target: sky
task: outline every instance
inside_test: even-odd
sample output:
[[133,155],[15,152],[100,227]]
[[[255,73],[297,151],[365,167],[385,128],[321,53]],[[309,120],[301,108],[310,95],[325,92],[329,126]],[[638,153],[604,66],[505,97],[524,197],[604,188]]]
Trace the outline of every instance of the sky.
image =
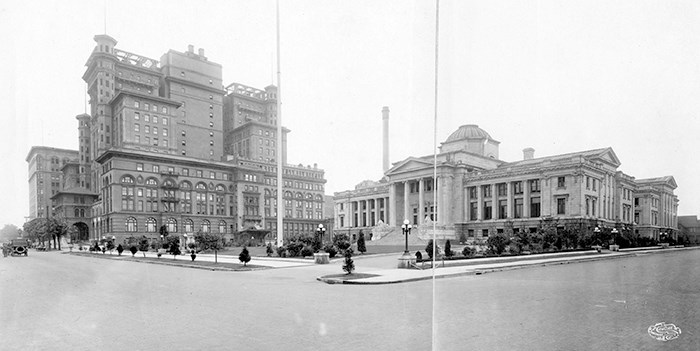
[[[622,163],[619,169],[637,179],[673,175],[678,185],[679,215],[700,215],[700,182],[695,181],[699,168],[695,152],[700,151],[700,42],[700,2],[628,0],[440,1],[438,48],[438,119],[434,130],[435,38],[435,1],[413,0],[362,1],[320,0],[280,0],[281,123],[291,130],[288,141],[288,163],[320,166],[325,172],[327,194],[350,189],[362,181],[382,178],[382,106],[390,108],[390,159],[393,164],[411,156],[432,155],[435,131],[438,145],[463,124],[477,124],[500,143],[500,160],[522,160],[522,148],[533,147],[536,158],[611,146]],[[78,147],[76,115],[86,112],[85,84],[81,78],[96,35],[106,33],[118,41],[116,48],[158,60],[168,50],[186,51],[189,43],[204,50],[209,60],[223,65],[223,84],[238,83],[260,88],[277,83],[275,0],[139,1],[46,1],[4,0],[0,5],[0,99],[0,154],[4,168],[0,174],[0,226],[10,223],[21,226],[29,212],[26,156],[33,145],[73,149]]]

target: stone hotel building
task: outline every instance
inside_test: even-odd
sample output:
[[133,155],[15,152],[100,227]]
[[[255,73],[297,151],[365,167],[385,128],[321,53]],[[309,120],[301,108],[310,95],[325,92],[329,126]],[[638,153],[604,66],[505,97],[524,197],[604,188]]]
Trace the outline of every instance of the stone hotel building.
[[201,48],[196,53],[191,45],[186,52],[170,50],[157,60],[115,48],[118,41],[107,35],[96,35],[96,44],[87,61],[83,79],[87,84],[90,101],[90,114],[77,115],[79,138],[77,151],[34,146],[28,154],[29,172],[30,219],[49,216],[60,217],[76,228],[82,240],[116,237],[119,242],[125,237],[146,235],[157,239],[163,226],[172,234],[188,237],[198,231],[220,233],[231,239],[237,234],[255,230],[257,239],[269,231],[269,239],[276,237],[277,195],[277,159],[283,161],[284,235],[310,233],[324,220],[324,171],[316,166],[287,165],[286,145],[288,129],[283,128],[281,154],[277,155],[277,89],[274,85],[259,89],[235,83],[224,86],[222,82],[222,66],[209,60]]

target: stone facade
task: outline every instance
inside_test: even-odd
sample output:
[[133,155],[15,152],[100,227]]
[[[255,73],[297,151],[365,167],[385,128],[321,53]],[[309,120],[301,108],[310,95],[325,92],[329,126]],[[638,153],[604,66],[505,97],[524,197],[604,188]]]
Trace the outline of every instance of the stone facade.
[[[269,86],[263,91],[236,83],[224,88],[222,81],[222,66],[206,57],[202,48],[197,51],[191,46],[184,52],[169,50],[159,61],[116,48],[117,41],[106,34],[94,37],[96,44],[86,64],[86,71],[82,78],[87,83],[91,113],[78,115],[79,151],[33,147],[27,158],[30,170],[31,217],[43,216],[44,204],[56,209],[52,215],[63,218],[79,230],[81,238],[97,239],[115,237],[118,242],[131,235],[159,238],[161,227],[186,238],[199,231],[219,233],[232,240],[237,232],[250,229],[270,231],[270,241],[277,235],[277,160],[282,159],[284,235],[313,234],[319,223],[328,223],[324,211],[325,172],[315,165],[286,164],[286,135],[290,130],[283,128],[282,152],[276,156],[277,113],[276,108],[277,87]],[[71,179],[64,184],[57,178],[51,186],[53,198],[37,200],[36,193],[48,194],[50,189],[36,190],[48,156],[51,160],[53,150],[61,152],[60,162],[50,166],[55,177]]]
[[494,233],[523,230],[534,232],[544,221],[559,227],[575,225],[584,230],[592,230],[597,227],[629,231],[633,230],[640,235],[658,239],[658,232],[677,233],[677,197],[672,193],[676,186],[672,176],[639,180],[618,170],[621,164],[611,147],[539,158],[535,158],[533,149],[526,147],[522,161],[506,162],[498,159],[498,142],[476,125],[464,125],[456,131],[442,144],[434,167],[433,156],[411,157],[393,164],[376,187],[369,189],[361,184],[354,190],[335,193],[335,207],[336,228],[350,232],[364,231],[371,232],[376,223],[369,221],[357,221],[365,207],[364,203],[383,199],[388,210],[387,225],[398,228],[404,220],[418,226],[421,237],[432,237],[432,226],[438,237],[471,241],[484,240]]

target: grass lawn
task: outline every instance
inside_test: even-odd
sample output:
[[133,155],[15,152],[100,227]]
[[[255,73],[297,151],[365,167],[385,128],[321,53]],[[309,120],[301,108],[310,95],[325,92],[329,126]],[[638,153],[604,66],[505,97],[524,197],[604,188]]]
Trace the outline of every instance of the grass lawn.
[[265,266],[249,265],[245,265],[237,263],[226,263],[220,262],[216,263],[208,261],[196,260],[196,258],[193,262],[189,256],[180,255],[177,259],[173,259],[173,255],[165,255],[160,258],[144,257],[138,253],[133,257],[128,254],[116,255],[87,253],[73,252],[69,254],[80,256],[108,259],[117,259],[137,262],[157,264],[168,265],[173,265],[194,268],[203,268],[238,271],[248,271],[252,270],[265,269],[270,268]]

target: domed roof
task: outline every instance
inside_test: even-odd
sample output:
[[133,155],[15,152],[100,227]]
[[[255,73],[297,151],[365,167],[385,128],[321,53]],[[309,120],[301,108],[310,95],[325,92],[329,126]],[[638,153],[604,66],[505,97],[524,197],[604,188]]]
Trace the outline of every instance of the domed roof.
[[490,135],[484,130],[473,124],[467,124],[460,127],[448,137],[445,143],[447,143],[464,139],[492,139]]

